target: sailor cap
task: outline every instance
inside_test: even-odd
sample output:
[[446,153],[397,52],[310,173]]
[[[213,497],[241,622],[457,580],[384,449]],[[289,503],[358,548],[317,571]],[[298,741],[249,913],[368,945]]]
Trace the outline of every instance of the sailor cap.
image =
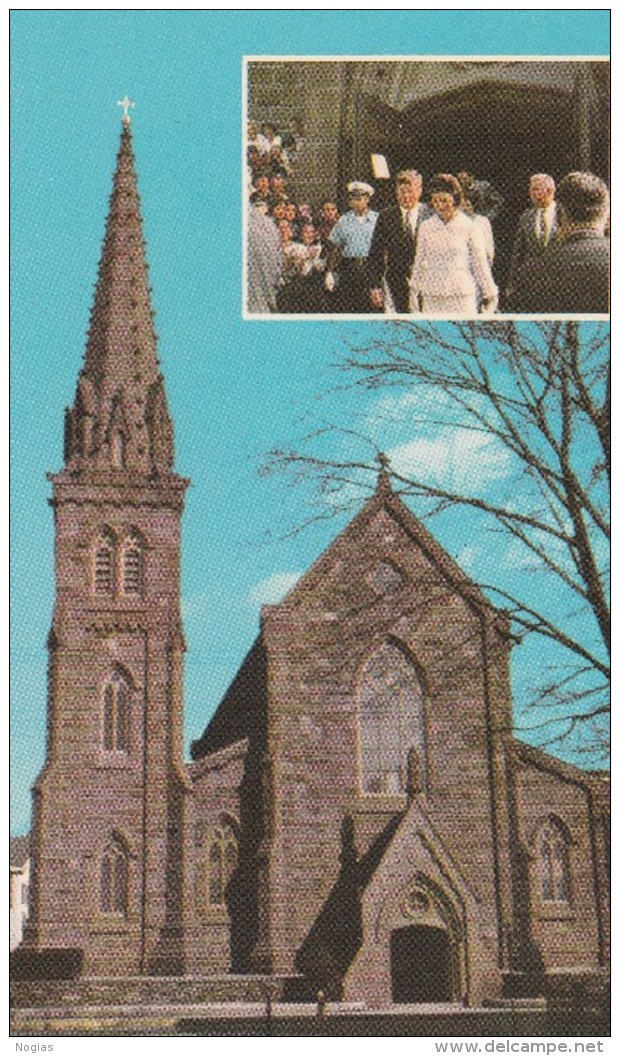
[[360,196],[364,195],[370,197],[374,195],[374,189],[369,184],[359,181],[352,181],[347,184],[347,192],[351,195]]

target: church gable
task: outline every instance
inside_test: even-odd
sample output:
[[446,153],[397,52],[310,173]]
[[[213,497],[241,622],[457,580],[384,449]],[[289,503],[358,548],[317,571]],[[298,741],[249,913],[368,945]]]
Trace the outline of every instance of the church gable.
[[483,637],[492,639],[491,652],[501,665],[507,663],[508,647],[503,619],[391,490],[380,489],[280,604],[263,609],[262,631],[267,657],[272,702],[280,686],[288,698],[316,696],[327,675],[351,701],[361,670],[373,653],[389,641],[399,643],[432,695],[451,682],[462,699],[473,679],[479,679],[474,694],[482,695]]
[[493,610],[479,590],[384,481],[380,478],[377,492],[289,593],[283,603],[286,607],[317,609],[363,606],[379,599],[394,596],[415,584],[418,593],[431,586],[435,590],[443,589],[475,609]]
[[496,919],[492,903],[484,902],[476,889],[475,878],[468,880],[459,867],[460,845],[445,841],[430,820],[428,809],[418,801],[412,803],[395,832],[381,860],[361,895],[361,908],[364,939],[345,977],[344,992],[348,999],[355,1000],[362,992],[380,1004],[390,992],[396,1001],[440,1001],[471,1000],[476,989],[495,975],[494,954]]

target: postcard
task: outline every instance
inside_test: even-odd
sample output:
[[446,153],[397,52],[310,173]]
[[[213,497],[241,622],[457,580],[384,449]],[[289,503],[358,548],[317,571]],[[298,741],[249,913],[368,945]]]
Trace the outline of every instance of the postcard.
[[594,1051],[609,1035],[609,624],[608,13],[604,11],[15,11],[12,21],[12,368],[11,1035],[41,1052],[73,1038],[298,1037],[414,1037],[421,1052],[447,1051],[465,1037],[482,1052],[528,1051],[531,1038],[553,1051]]

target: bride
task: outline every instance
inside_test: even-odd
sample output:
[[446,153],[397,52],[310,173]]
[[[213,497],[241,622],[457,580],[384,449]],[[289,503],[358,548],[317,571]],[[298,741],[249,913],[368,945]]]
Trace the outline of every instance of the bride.
[[498,291],[492,276],[484,243],[479,230],[472,220],[462,212],[463,194],[459,181],[453,175],[439,174],[433,178],[430,188],[430,199],[435,215],[420,224],[416,255],[410,283],[411,289],[410,310],[415,313],[448,316],[476,316],[480,303],[480,313],[486,315],[495,313],[497,307]]

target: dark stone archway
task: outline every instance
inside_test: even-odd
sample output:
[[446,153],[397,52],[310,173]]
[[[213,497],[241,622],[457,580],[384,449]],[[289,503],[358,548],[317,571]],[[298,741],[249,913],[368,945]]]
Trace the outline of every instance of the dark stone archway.
[[504,196],[504,206],[493,223],[496,247],[495,276],[501,285],[505,282],[513,239],[520,212],[529,207],[528,184],[531,173],[548,172],[558,180],[570,170],[589,169],[607,180],[609,175],[607,101],[608,64],[587,63],[587,83],[584,87],[577,63],[573,91],[561,90],[547,83],[513,84],[494,78],[492,68],[478,81],[416,101],[400,111],[359,92],[354,100],[353,142],[346,160],[349,169],[376,185],[375,206],[382,208],[393,200],[393,181],[374,180],[370,167],[371,153],[385,154],[392,176],[400,167],[416,167],[427,181],[433,173],[466,170],[489,182]]
[[395,1003],[430,1003],[449,1002],[454,999],[453,988],[452,951],[448,933],[442,928],[423,925],[413,925],[392,931],[390,940],[392,999]]
[[411,107],[406,116],[409,153],[419,159],[427,177],[435,172],[456,172],[465,169],[490,182],[504,197],[504,206],[493,222],[496,251],[494,274],[501,286],[505,283],[515,230],[521,212],[530,206],[528,191],[530,174],[540,172],[550,173],[558,180],[569,171],[580,168],[578,153],[578,138],[574,129],[574,97],[543,87],[515,88],[490,81],[440,95],[421,106]]

